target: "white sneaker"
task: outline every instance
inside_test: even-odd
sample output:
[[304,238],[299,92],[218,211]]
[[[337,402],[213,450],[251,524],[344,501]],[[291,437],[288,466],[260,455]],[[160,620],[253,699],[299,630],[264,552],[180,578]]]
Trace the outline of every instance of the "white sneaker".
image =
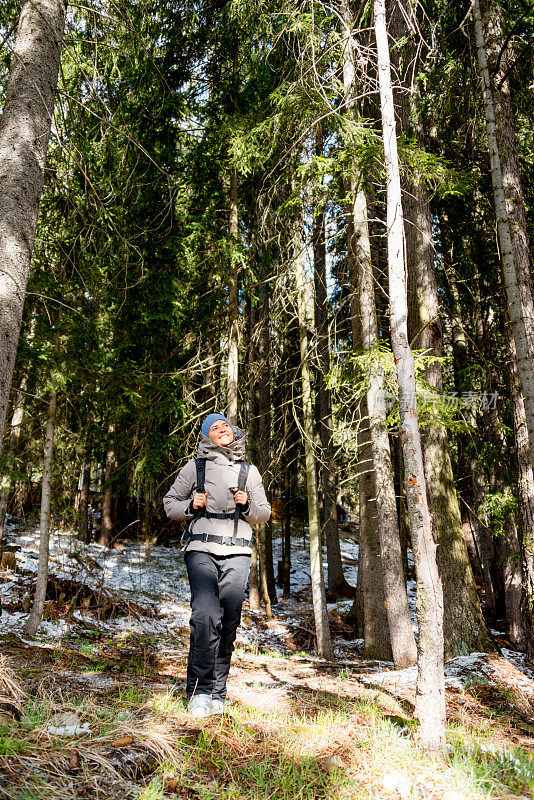
[[191,699],[188,704],[189,713],[196,718],[203,718],[208,716],[212,713],[212,703],[211,696],[203,694],[196,694]]
[[225,713],[226,707],[225,700],[215,699],[211,702],[211,714],[221,715]]

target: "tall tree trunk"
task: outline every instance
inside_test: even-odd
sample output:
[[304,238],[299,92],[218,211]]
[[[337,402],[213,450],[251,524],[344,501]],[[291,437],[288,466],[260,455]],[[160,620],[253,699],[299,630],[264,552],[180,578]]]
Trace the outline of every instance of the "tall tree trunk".
[[[504,616],[505,611],[503,587],[498,568],[495,537],[493,532],[490,513],[484,510],[483,505],[488,494],[495,491],[494,481],[491,472],[491,464],[487,467],[480,457],[477,436],[472,436],[472,441],[469,458],[473,492],[473,530],[482,566],[486,606],[485,611],[488,616],[499,617]],[[474,343],[478,352],[490,356],[486,343],[495,333],[484,323],[487,319],[482,312],[482,295],[479,271],[475,275],[473,296],[474,302],[473,307],[475,327]],[[472,408],[466,412],[466,420],[479,435],[483,432],[484,438],[494,442],[499,447],[498,437],[495,437],[495,427],[487,424],[487,414],[483,414],[481,422]]]
[[79,498],[77,514],[77,524],[79,536],[85,543],[88,539],[88,510],[91,478],[92,454],[92,435],[87,434],[82,474],[82,484]]
[[0,312],[0,450],[2,443],[29,271],[34,242],[40,200],[64,33],[66,6],[65,0],[27,0],[23,4],[19,22],[0,126],[0,294],[2,301]]
[[[493,648],[482,613],[464,536],[457,493],[455,487],[446,429],[437,419],[421,433],[423,456],[434,535],[438,544],[437,555],[439,571],[443,582],[445,655],[450,657]],[[442,326],[438,293],[430,205],[427,189],[422,178],[406,179],[403,194],[409,308],[408,333],[413,346],[436,358],[442,357]],[[411,86],[409,79],[402,75],[403,89],[399,94],[400,117],[403,133],[414,135],[420,146],[424,148],[424,131],[418,107],[420,99],[418,82]],[[392,2],[390,33],[396,42],[403,42],[396,64],[398,69],[401,54],[412,70],[417,57],[417,44],[414,40],[414,33],[409,28],[405,12]],[[437,393],[443,393],[443,382],[441,362],[436,360],[425,367],[424,378]]]
[[[364,658],[374,659],[393,660],[393,656],[385,596],[380,540],[378,532],[378,521],[375,478],[370,426],[368,422],[367,397],[361,397],[359,403],[359,419],[358,444],[360,527],[358,568],[361,572],[361,587],[363,603],[363,635],[364,641],[363,654]],[[351,615],[356,611],[358,598],[356,596],[354,610],[351,609]]]
[[284,472],[282,513],[282,528],[283,546],[282,569],[282,589],[284,598],[289,598],[291,590],[290,586],[291,570],[291,491],[290,472],[286,461]]
[[298,444],[298,433],[291,407],[293,390],[293,375],[292,364],[298,357],[296,345],[298,341],[298,332],[295,328],[295,320],[284,310],[282,316],[282,322],[284,333],[283,343],[282,362],[279,374],[282,378],[283,389],[281,395],[281,403],[283,418],[282,482],[282,498],[283,502],[282,519],[283,552],[282,563],[282,586],[284,599],[290,596],[291,571],[291,515],[292,509],[294,472],[293,465],[295,461],[294,452]]
[[522,590],[521,603],[521,622],[512,626],[510,633],[513,641],[525,649],[530,659],[534,661],[534,476],[531,464],[523,398],[518,378],[513,339],[506,327],[506,336],[509,354],[510,390],[518,475],[518,488],[517,492],[519,532],[519,545],[521,561]]
[[115,462],[115,448],[114,443],[115,425],[111,424],[109,428],[109,440],[106,455],[104,474],[104,491],[102,507],[102,514],[99,539],[98,544],[105,547],[110,547],[113,535],[113,479],[116,465]]
[[[266,286],[262,284],[259,291],[258,305],[252,304],[250,317],[251,325],[250,360],[251,364],[250,399],[249,412],[252,416],[249,421],[251,434],[250,438],[251,454],[260,472],[269,496],[271,481],[270,471],[271,467],[270,443],[271,439],[271,396],[270,381],[269,298]],[[271,616],[272,611],[271,607],[277,600],[272,551],[272,525],[268,522],[257,526],[257,559],[259,571],[258,578],[259,597],[265,605],[267,615]]]
[[[386,408],[384,402],[384,379],[377,355],[370,368],[369,385],[366,398],[376,498],[376,511],[380,546],[382,577],[389,632],[394,663],[398,669],[414,665],[417,659],[417,650],[413,633],[407,595],[399,533],[392,461],[386,424]],[[363,351],[371,351],[378,346],[378,332],[368,227],[366,198],[362,187],[359,183],[355,188],[353,215],[360,317]]]
[[[321,541],[319,499],[318,500],[316,462],[314,450],[314,421],[311,386],[311,372],[309,362],[307,316],[306,306],[307,296],[304,272],[300,252],[296,251],[295,260],[295,275],[298,309],[300,339],[303,421],[308,507],[310,560],[312,595],[317,641],[317,651],[319,656],[332,660],[334,655],[327,612],[323,568]],[[295,247],[299,248],[298,240]]]
[[488,482],[479,462],[478,454],[472,450],[469,461],[473,495],[473,507],[470,514],[473,534],[480,563],[484,589],[484,603],[486,615],[494,618],[498,616],[498,595],[496,583],[494,577],[495,545],[489,519],[487,515],[480,513],[480,507],[489,491]]
[[[348,617],[358,630],[363,632],[364,642],[363,655],[367,658],[392,659],[392,653],[383,580],[378,527],[377,494],[367,396],[358,399],[358,428],[357,437],[358,455],[359,517],[359,549],[358,576],[355,599]],[[363,349],[362,312],[360,306],[359,286],[360,258],[365,252],[365,247],[360,247],[361,236],[367,231],[367,220],[354,211],[360,209],[361,203],[356,196],[357,184],[355,175],[351,174],[345,178],[345,192],[356,201],[347,203],[346,220],[349,283],[351,287],[351,324],[353,353],[358,353]],[[355,79],[354,43],[351,34],[354,24],[354,16],[348,0],[342,0],[340,6],[341,14],[344,21],[343,44],[343,74],[346,110],[347,115],[353,115],[356,90]]]
[[497,539],[496,544],[497,556],[502,574],[506,621],[506,632],[511,644],[524,650],[525,642],[523,630],[522,607],[522,577],[519,532],[515,514],[511,511],[505,519],[502,533]]
[[[330,350],[328,316],[328,303],[326,279],[326,264],[325,215],[324,206],[314,216],[313,246],[314,260],[315,304],[315,320],[317,341],[318,381],[317,403],[318,407],[318,426],[321,449],[321,480],[324,497],[325,522],[323,529],[327,550],[328,595],[333,598],[344,596],[353,596],[354,590],[344,578],[341,556],[337,515],[337,479],[334,455],[332,408],[331,393],[326,384],[325,379],[330,370]],[[317,154],[322,156],[323,148],[322,135],[318,133]]]
[[[238,313],[238,260],[236,251],[238,242],[238,180],[236,167],[232,166],[230,170],[230,201],[229,224],[230,246],[231,251],[228,283],[229,311],[228,350],[227,397],[227,405],[226,414],[231,424],[237,424],[238,418],[238,342],[239,338]],[[232,88],[234,111],[237,111],[237,88],[239,44],[237,34],[234,39],[233,54],[233,88]]]
[[417,579],[417,609],[419,626],[418,671],[415,714],[419,722],[419,738],[424,750],[443,750],[445,743],[445,713],[443,631],[443,592],[436,559],[436,545],[433,538],[431,520],[428,504],[420,436],[418,424],[414,358],[408,340],[406,274],[404,259],[404,241],[403,218],[395,120],[385,8],[385,0],[374,0],[375,33],[378,53],[378,68],[387,192],[387,228],[391,338],[399,391],[400,428],[405,470],[405,486]]
[[[258,427],[258,397],[256,377],[257,359],[257,347],[255,334],[257,323],[257,307],[250,298],[250,304],[248,318],[249,372],[249,398],[247,414],[248,418],[248,438],[250,459],[253,463],[257,463],[258,457],[258,442],[259,438]],[[253,539],[251,558],[251,567],[249,575],[249,605],[252,610],[259,610],[261,606],[259,575],[259,544],[258,539],[256,535]]]
[[[367,396],[363,395],[358,401],[357,417],[358,421],[357,437],[358,457],[359,517],[359,547],[358,578],[354,603],[348,615],[355,627],[363,633],[364,642],[363,657],[392,661],[392,653],[384,589],[377,512],[375,476],[371,435],[367,405]],[[353,210],[350,206],[347,218],[347,243],[349,266],[349,279],[351,286],[351,320],[353,351],[358,354],[362,348],[361,314],[359,305],[358,278]]]
[[218,393],[217,368],[217,359],[215,353],[214,342],[214,338],[220,339],[219,333],[216,327],[215,331],[211,331],[199,340],[199,350],[202,354],[202,359],[201,386],[199,392],[199,406],[198,413],[204,415],[212,412],[216,407],[216,402]]
[[[347,618],[364,639],[363,658],[392,661],[392,653],[382,576],[382,568],[377,516],[375,476],[367,400],[364,394],[358,401],[357,417],[358,477],[359,499],[359,545],[358,574],[355,599]],[[347,244],[349,264],[349,278],[351,286],[351,319],[353,351],[358,354],[361,350],[361,316],[359,304],[353,208],[349,208],[347,219]]]
[[[527,226],[515,127],[515,119],[508,76],[509,63],[502,27],[500,7],[494,0],[481,0],[481,13],[486,34],[486,51],[493,103],[495,112],[495,130],[502,170],[502,178],[520,292],[528,308],[532,302],[532,260]],[[518,490],[520,545],[522,555],[523,591],[523,632],[517,631],[517,637],[524,635],[524,642],[530,657],[534,657],[534,483],[532,469],[528,462],[533,456],[529,449],[528,431],[524,399],[521,395],[514,343],[507,337],[510,359],[513,416],[519,477]],[[533,318],[528,314],[525,319],[529,340],[534,342]]]
[[[504,519],[488,514],[493,540],[493,573],[498,594],[497,617],[505,617],[507,621],[507,629],[514,635],[521,623],[520,609],[521,605],[521,565],[519,547],[518,529],[514,511],[510,508]],[[504,431],[498,407],[490,407],[484,414],[484,423],[486,431],[486,439],[493,442],[493,448],[500,454],[501,466],[507,463],[509,451],[509,441]],[[497,469],[495,463],[491,463],[489,469],[489,488],[491,494],[499,496],[504,503],[506,496],[513,500],[510,484],[516,480],[515,469],[506,470],[502,466]],[[486,340],[490,335],[488,331]]]
[[[530,306],[532,302],[532,260],[525,211],[525,205],[515,128],[516,123],[512,102],[510,84],[508,76],[509,63],[502,26],[500,7],[496,0],[481,0],[480,5],[486,35],[485,45],[495,116],[495,132],[502,171],[502,180],[512,240],[514,260],[519,280],[520,290],[525,297],[525,303]],[[529,340],[534,340],[534,318],[530,315],[525,318]]]
[[252,610],[257,610],[261,609],[259,582],[258,546],[257,539],[254,538],[251,557],[251,567],[249,575],[249,605]]
[[510,322],[517,356],[517,369],[522,388],[530,447],[530,458],[533,463],[534,455],[534,303],[531,274],[522,268],[521,263],[516,263],[503,181],[503,170],[497,137],[495,108],[489,72],[484,33],[479,0],[473,0],[473,10],[478,63],[482,83],[487,133],[500,254]]
[[43,474],[42,483],[40,521],[40,538],[36,587],[32,609],[24,629],[26,635],[33,637],[42,621],[48,577],[49,542],[50,526],[50,507],[52,467],[54,436],[57,402],[57,395],[54,389],[50,396],[44,446]]
[[[422,432],[423,456],[434,535],[438,544],[437,555],[439,569],[443,584],[445,654],[450,657],[493,648],[483,617],[463,532],[457,493],[455,487],[446,429],[437,419]],[[429,199],[424,182],[420,180],[407,181],[403,196],[409,305],[408,332],[413,346],[436,358],[442,357],[442,327],[436,273]],[[438,393],[444,392],[441,362],[436,360],[426,366],[424,376],[431,387]],[[407,133],[410,111],[415,111],[415,100],[418,96],[417,85],[412,92],[404,91],[401,102],[403,126]],[[423,145],[423,133],[420,122],[413,113],[415,133],[418,142]],[[397,11],[396,17],[402,17],[401,34],[409,36],[403,14]]]
[[[271,396],[270,341],[269,325],[270,321],[270,303],[267,285],[263,283],[260,289],[260,294],[258,344],[258,380],[259,394],[258,411],[259,455],[258,466],[262,475],[268,498],[271,499],[272,476],[271,469]],[[277,603],[276,583],[274,573],[272,539],[272,524],[270,520],[258,527],[261,545],[260,560],[260,585],[264,587],[263,593],[270,606]]]
[[4,531],[4,525],[11,486],[12,474],[15,453],[21,432],[26,396],[26,390],[28,378],[28,372],[26,371],[22,378],[21,384],[16,394],[9,433],[9,452],[6,456],[6,467],[0,483],[0,543],[1,543]]
[[[484,606],[489,616],[496,616],[496,600],[491,569],[491,561],[492,535],[486,520],[478,515],[476,510],[487,492],[486,481],[478,455],[473,450],[473,442],[468,443],[465,436],[460,436],[459,441],[459,458],[460,472],[464,487],[462,496],[464,507],[464,516],[462,525],[466,546],[470,549],[471,559],[482,579],[484,587]],[[467,337],[464,329],[458,284],[454,269],[454,237],[447,214],[442,214],[440,219],[443,260],[450,293],[450,311],[452,334],[452,344],[454,364],[455,388],[459,395],[472,390],[469,374],[470,363]],[[477,430],[477,423],[475,409],[468,405],[463,412],[469,429]]]
[[230,191],[230,232],[232,253],[228,279],[229,305],[228,360],[227,391],[227,404],[226,415],[232,424],[237,424],[238,399],[238,341],[239,337],[238,314],[238,261],[235,251],[237,243],[238,223],[237,208],[237,173],[232,167]]
[[152,479],[147,479],[144,488],[144,500],[145,500],[143,520],[143,530],[145,549],[145,556],[149,557],[151,554],[151,548],[153,541],[152,527],[151,523],[154,509],[154,487]]

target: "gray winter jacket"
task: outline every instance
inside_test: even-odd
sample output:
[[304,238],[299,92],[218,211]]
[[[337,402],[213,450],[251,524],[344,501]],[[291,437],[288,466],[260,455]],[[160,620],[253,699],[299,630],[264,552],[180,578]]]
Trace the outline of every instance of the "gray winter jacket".
[[[227,447],[218,446],[208,437],[202,434],[198,449],[198,458],[206,458],[205,489],[207,496],[206,510],[213,513],[229,513],[234,511],[235,505],[233,494],[230,489],[237,486],[241,460],[245,460],[245,435],[242,430],[235,428],[235,440]],[[168,517],[177,520],[191,520],[194,516],[191,502],[196,489],[196,466],[193,458],[180,471],[172,486],[163,499],[164,508]],[[243,511],[238,523],[237,537],[252,541],[252,533],[251,524],[262,523],[269,519],[271,511],[270,505],[267,500],[259,472],[255,466],[251,464],[247,479],[246,488],[249,501]],[[200,516],[191,523],[191,533],[204,533],[220,536],[233,536],[234,519],[210,519]],[[250,553],[252,544],[241,547],[210,542],[194,541],[187,545],[186,550],[199,550],[217,555],[244,554]]]

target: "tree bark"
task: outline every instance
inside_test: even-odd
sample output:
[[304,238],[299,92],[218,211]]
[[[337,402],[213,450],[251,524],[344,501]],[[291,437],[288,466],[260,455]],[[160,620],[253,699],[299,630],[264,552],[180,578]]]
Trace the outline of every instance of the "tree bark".
[[[312,401],[310,366],[309,361],[305,279],[300,252],[295,254],[295,277],[297,296],[300,339],[303,422],[308,507],[310,562],[313,606],[316,630],[318,656],[328,659],[333,659],[334,655],[327,612],[323,568],[320,527],[320,515],[317,485],[317,474],[314,447],[314,419]],[[299,247],[298,240],[295,246]]]
[[198,394],[199,398],[198,403],[198,411],[199,415],[206,415],[212,412],[217,406],[218,387],[217,370],[217,360],[215,352],[214,339],[219,340],[220,336],[217,324],[214,330],[209,331],[199,339],[199,353],[202,353],[201,384]]
[[55,389],[51,393],[50,397],[44,445],[44,453],[40,520],[40,538],[36,587],[33,604],[29,617],[24,628],[25,634],[33,638],[42,620],[46,595],[48,572],[50,521],[50,510],[52,463],[57,400],[57,395]]
[[[462,525],[464,538],[471,557],[472,565],[480,576],[484,586],[484,606],[490,616],[496,616],[496,601],[491,572],[491,559],[488,553],[488,542],[491,549],[491,533],[484,519],[478,516],[476,509],[486,493],[486,482],[477,453],[472,453],[472,444],[467,443],[465,435],[459,437],[459,453],[460,477],[465,487],[463,491],[464,514]],[[450,293],[450,315],[454,366],[455,388],[459,395],[472,390],[473,386],[464,379],[470,365],[467,336],[464,329],[458,284],[454,269],[454,236],[446,214],[442,214],[440,219],[443,254],[443,261]],[[472,406],[467,406],[463,411],[468,427],[472,430],[476,430],[477,426],[476,414]]]
[[286,464],[284,472],[283,506],[282,513],[282,526],[283,546],[282,569],[282,589],[284,598],[289,598],[291,591],[290,584],[291,580],[291,492],[289,471]]
[[507,327],[506,336],[509,355],[510,388],[518,477],[517,499],[518,506],[519,544],[521,564],[521,620],[519,624],[515,623],[510,632],[513,641],[524,649],[531,660],[534,660],[534,476],[530,459],[530,453],[523,398],[517,372],[514,343]]
[[[461,517],[450,457],[446,428],[436,419],[421,432],[425,473],[434,535],[438,544],[437,555],[439,571],[443,582],[445,655],[450,657],[493,648],[483,617],[463,532]],[[403,205],[409,304],[408,333],[413,346],[431,357],[442,357],[442,323],[438,293],[430,204],[423,176],[403,179]],[[405,14],[396,3],[391,3],[390,33],[396,43],[401,43],[394,59],[401,75],[402,89],[398,94],[399,114],[403,133],[414,135],[420,147],[424,148],[424,134],[420,106],[419,84],[406,75],[401,63],[409,64],[411,73],[417,60],[418,48],[414,33],[409,28]],[[426,364],[424,378],[439,395],[444,391],[441,362]]]
[[[495,132],[502,171],[502,180],[510,228],[515,266],[517,271],[520,290],[524,297],[524,302],[530,307],[532,303],[532,260],[525,211],[525,204],[515,129],[516,125],[509,80],[507,76],[509,64],[505,44],[499,4],[493,0],[481,0],[480,7],[486,33],[485,44],[495,116]],[[534,342],[534,317],[529,314],[525,319],[529,340]]]
[[143,532],[145,548],[145,556],[149,557],[151,554],[151,547],[154,540],[151,523],[153,515],[154,505],[154,487],[153,480],[147,477],[144,487],[144,502],[145,500],[143,519]]
[[[525,206],[515,129],[515,116],[512,101],[510,83],[507,75],[509,66],[502,26],[500,7],[494,0],[481,0],[481,13],[486,34],[485,44],[495,113],[495,130],[502,170],[502,178],[518,284],[526,308],[532,307],[532,262],[525,211]],[[510,364],[512,391],[511,395],[518,466],[518,479],[519,530],[523,577],[522,622],[523,631],[516,631],[518,637],[524,636],[524,643],[531,658],[534,658],[534,483],[532,471],[532,454],[530,450],[525,405],[521,392],[518,374],[517,358],[514,342],[507,336],[508,349],[511,355]],[[533,316],[527,313],[525,320],[529,341],[534,341]]]
[[[417,650],[412,628],[408,602],[399,533],[392,461],[386,422],[386,409],[383,401],[384,381],[379,361],[376,357],[370,369],[369,386],[366,397],[368,414],[376,496],[376,505],[384,594],[392,652],[395,666],[399,669],[414,665],[417,660]],[[358,284],[363,350],[371,351],[378,346],[378,332],[370,248],[367,224],[367,207],[364,193],[360,185],[356,190],[354,206],[354,223],[358,271]]]
[[[391,660],[392,654],[381,559],[377,502],[376,471],[373,458],[372,431],[369,419],[368,398],[366,394],[358,399],[358,428],[357,439],[358,453],[359,515],[359,549],[358,578],[354,603],[348,616],[364,637],[363,657]],[[351,173],[344,180],[346,194],[355,200],[347,202],[346,217],[348,276],[350,287],[352,346],[355,355],[363,350],[363,327],[359,277],[362,267],[359,260],[369,258],[370,251],[366,211],[362,205],[362,189],[357,185],[358,177]],[[353,12],[347,0],[342,0],[340,7],[345,29],[343,33],[342,52],[344,90],[347,116],[353,114],[356,91],[355,78],[354,44],[351,34],[354,24]]]
[[[448,658],[472,652],[493,649],[482,613],[462,528],[461,517],[450,457],[447,434],[444,426],[436,419],[422,434],[423,454],[433,528],[438,545],[437,554],[438,564],[443,583],[445,652]],[[410,304],[409,313],[409,335],[413,345],[430,356],[442,357],[442,327],[435,267],[430,208],[425,185],[421,182],[408,184],[404,197],[406,247]],[[442,367],[439,361],[426,366],[424,376],[431,387],[438,393],[443,393]]]
[[[337,479],[334,455],[332,410],[331,392],[326,385],[326,376],[330,371],[330,350],[328,316],[328,301],[326,279],[326,261],[325,214],[323,206],[314,216],[313,242],[315,297],[315,323],[317,340],[318,382],[317,402],[318,408],[318,428],[321,447],[321,480],[324,497],[324,506],[325,520],[323,530],[327,551],[328,596],[332,598],[338,598],[344,596],[353,596],[354,590],[347,582],[344,576],[341,555],[337,514]],[[318,154],[322,155],[322,136],[318,133],[317,142]]]
[[359,403],[359,413],[360,429],[358,434],[359,464],[360,531],[359,552],[359,566],[363,599],[363,636],[364,640],[363,653],[364,658],[373,659],[393,660],[393,655],[385,596],[381,550],[378,529],[378,520],[375,475],[370,427],[368,423],[367,398],[362,396]]
[[4,530],[4,526],[12,480],[12,473],[17,445],[20,436],[26,398],[26,390],[28,378],[28,372],[26,371],[22,378],[21,384],[16,394],[9,433],[9,451],[6,455],[6,467],[0,483],[0,542],[2,541]]
[[2,443],[29,271],[35,236],[58,74],[65,24],[66,3],[62,0],[26,0],[22,7],[13,53],[12,65],[7,85],[5,102],[0,123],[0,329],[0,452]]
[[85,543],[88,539],[88,512],[91,476],[92,437],[89,433],[86,440],[85,455],[83,464],[82,479],[82,484],[79,498],[77,514],[79,536]]
[[[258,400],[255,375],[257,358],[257,350],[255,333],[257,322],[257,308],[250,297],[249,307],[248,324],[249,339],[248,343],[249,351],[249,377],[248,428],[248,437],[250,460],[256,464],[258,457]],[[251,558],[251,567],[249,575],[249,605],[252,610],[259,610],[261,606],[259,575],[259,544],[258,539],[256,535],[253,539]]]
[[252,545],[251,566],[249,577],[249,605],[252,610],[259,610],[261,606],[260,598],[258,570],[258,546],[256,537],[255,537]]
[[[270,496],[271,478],[271,393],[269,315],[270,309],[269,295],[265,286],[261,284],[256,304],[251,307],[250,376],[250,429],[251,433],[250,442],[253,459],[262,475],[268,497]],[[272,543],[272,526],[269,522],[257,526],[257,549],[259,573],[258,578],[259,595],[265,606],[267,615],[271,617],[272,611],[271,606],[277,602],[277,598],[273,564]]]
[[491,85],[483,26],[479,0],[473,0],[473,11],[478,63],[482,84],[488,142],[500,254],[510,322],[517,356],[517,369],[522,388],[530,447],[530,459],[532,464],[534,457],[534,303],[532,287],[532,276],[516,261],[503,179],[503,169],[497,136],[495,106]]
[[113,534],[113,479],[116,466],[115,461],[114,436],[115,432],[115,427],[112,423],[109,428],[109,441],[106,453],[106,457],[104,473],[104,491],[102,507],[102,514],[100,532],[98,544],[105,547],[110,547],[112,542]]
[[[228,285],[229,312],[228,349],[227,400],[226,415],[232,425],[237,424],[238,420],[238,355],[239,333],[238,320],[239,316],[238,301],[238,261],[236,249],[238,242],[238,180],[236,167],[232,166],[230,172],[230,209],[229,216],[230,258]],[[239,45],[237,36],[235,36],[233,51],[233,98],[234,110],[237,110],[237,85]]]
[[[515,646],[524,649],[525,644],[522,620],[522,580],[519,533],[515,515],[512,511],[507,516],[504,522],[502,534],[497,537],[495,544],[496,553],[501,572],[503,588],[506,623],[506,632],[511,643]],[[504,481],[497,484],[502,491],[504,487]]]
[[473,495],[473,507],[470,514],[473,534],[477,549],[481,570],[484,588],[484,606],[486,615],[495,619],[498,615],[498,594],[494,576],[495,546],[488,516],[479,512],[479,508],[489,491],[488,483],[479,462],[478,454],[473,452],[469,459],[469,464]]
[[415,714],[419,722],[419,738],[423,748],[429,750],[443,750],[445,743],[445,714],[443,628],[443,592],[436,559],[436,545],[433,538],[431,519],[428,504],[420,435],[418,424],[414,357],[408,340],[407,323],[407,300],[402,203],[392,86],[384,0],[374,0],[375,33],[378,53],[378,68],[387,192],[387,228],[391,338],[399,391],[400,428],[405,470],[405,484],[412,541],[417,578],[417,609],[419,626],[418,671]]
[[[359,515],[359,547],[358,574],[355,599],[347,618],[364,639],[363,657],[370,659],[393,660],[385,600],[377,516],[375,475],[369,419],[366,394],[358,399],[358,426],[357,437],[358,459]],[[349,266],[349,279],[351,286],[351,320],[353,351],[358,354],[361,350],[361,315],[359,307],[358,285],[353,214],[350,206],[347,218],[347,243]]]
[[298,445],[298,432],[291,408],[293,389],[292,377],[294,373],[293,364],[297,358],[298,332],[295,328],[295,321],[284,309],[282,317],[282,324],[284,332],[282,359],[280,374],[285,376],[281,398],[283,414],[282,491],[282,499],[283,503],[282,518],[283,551],[282,560],[282,580],[283,598],[290,597],[291,571],[291,518],[293,494],[294,470],[293,465],[296,461],[294,452]]
[[[269,331],[270,315],[270,302],[267,287],[263,284],[260,290],[258,345],[258,386],[259,390],[258,415],[259,451],[258,466],[260,470],[269,500],[271,499],[272,476],[271,471],[271,381],[270,356],[270,335]],[[270,520],[258,527],[261,542],[260,583],[264,588],[263,592],[269,602],[269,606],[277,603],[277,598],[273,559],[272,536],[272,524]]]
[[229,226],[232,252],[228,279],[229,313],[228,356],[227,395],[227,405],[226,414],[232,425],[237,424],[238,395],[238,341],[239,337],[238,314],[238,263],[235,252],[237,241],[238,226],[237,205],[237,172],[232,167],[230,193],[230,222]]

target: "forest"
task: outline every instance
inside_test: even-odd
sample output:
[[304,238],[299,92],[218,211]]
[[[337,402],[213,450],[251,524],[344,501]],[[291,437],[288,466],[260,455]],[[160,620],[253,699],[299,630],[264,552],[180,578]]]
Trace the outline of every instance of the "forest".
[[[532,275],[534,224],[534,8],[529,0],[106,0],[2,0],[0,21],[0,796],[14,800],[77,798],[183,798],[245,800],[534,797],[534,292]],[[230,682],[231,713],[201,724],[189,720],[183,694],[187,654],[189,602],[181,547],[185,524],[166,517],[162,500],[182,466],[196,455],[201,421],[217,411],[246,434],[248,460],[258,468],[273,512],[269,521],[256,525],[247,595]]]

